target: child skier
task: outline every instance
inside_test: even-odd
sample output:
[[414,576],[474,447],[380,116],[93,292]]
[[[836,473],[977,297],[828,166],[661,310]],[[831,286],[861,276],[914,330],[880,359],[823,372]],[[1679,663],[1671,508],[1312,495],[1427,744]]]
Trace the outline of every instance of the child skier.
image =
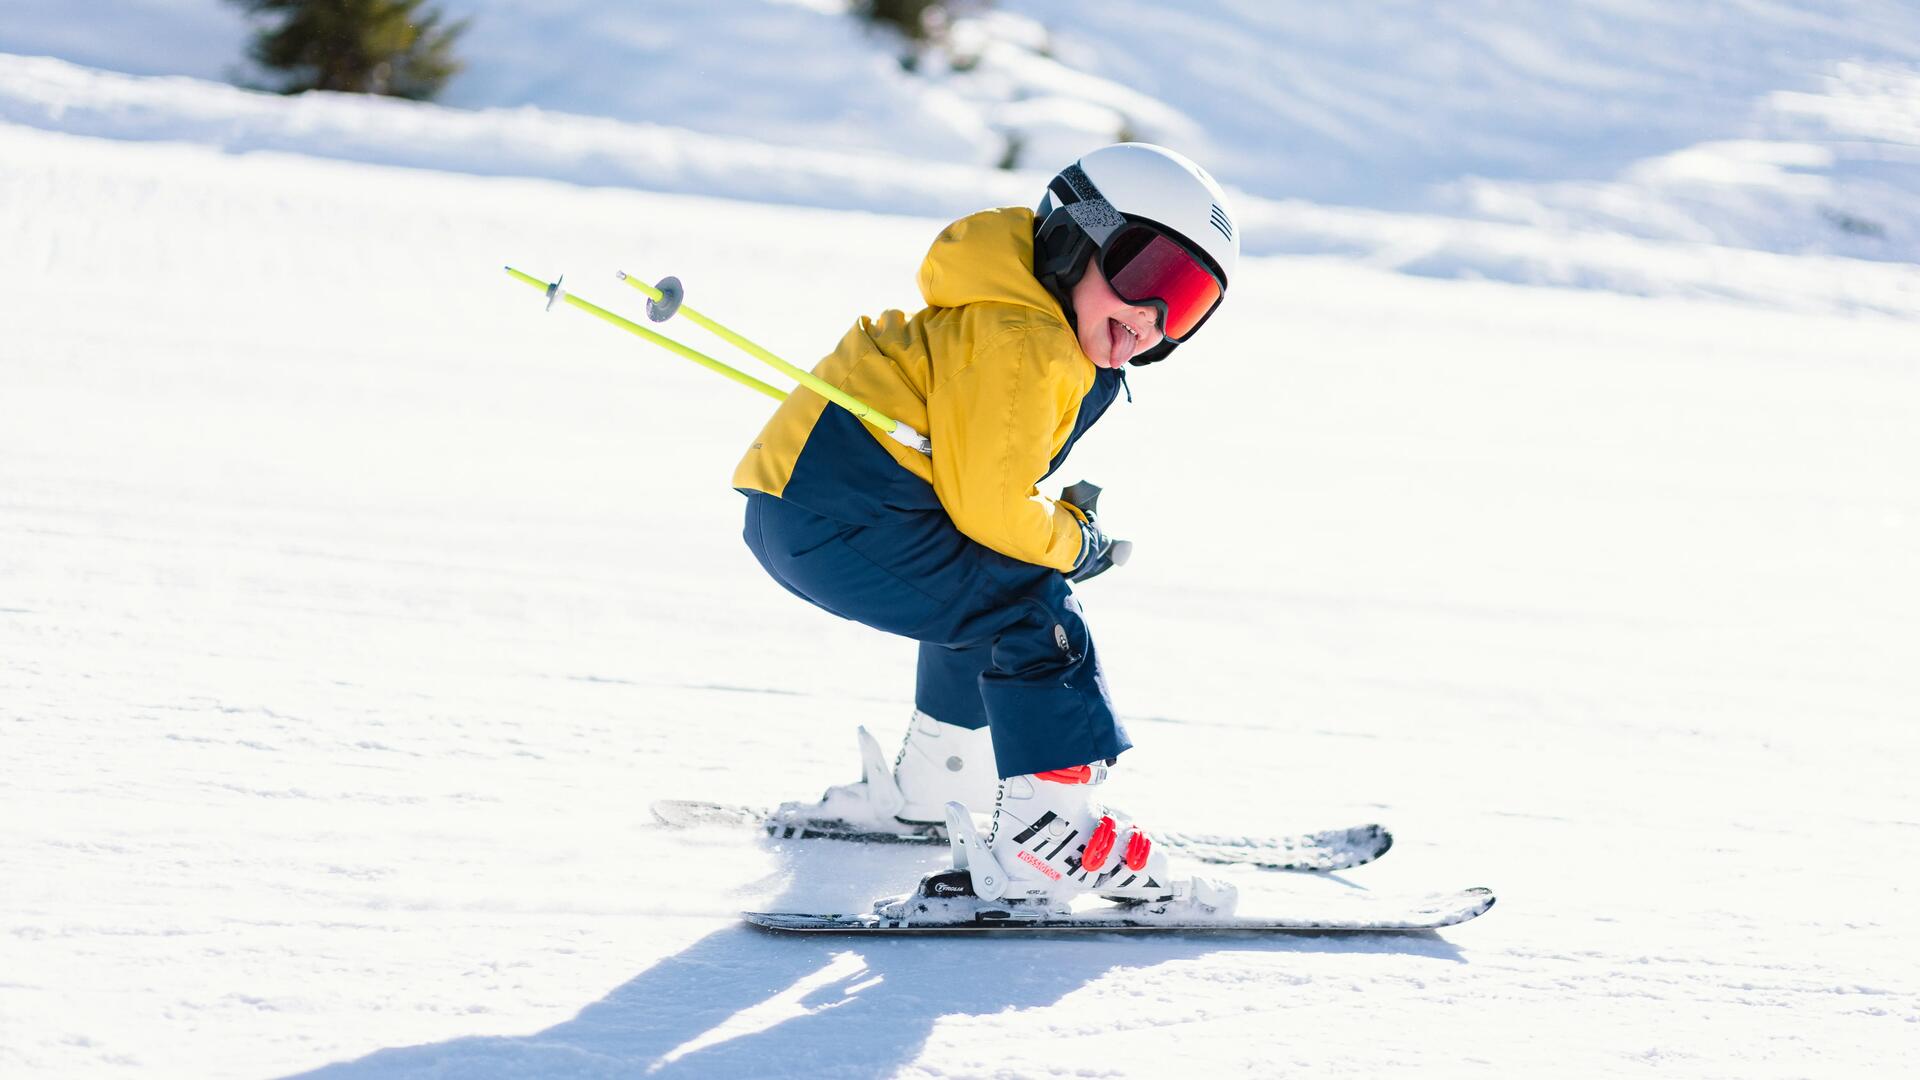
[[1007,208],[977,212],[945,228],[918,272],[925,310],[861,319],[814,371],[824,380],[929,435],[930,456],[899,445],[814,393],[797,390],[780,406],[741,461],[733,482],[747,497],[745,540],[772,578],[827,612],[920,641],[915,716],[891,770],[863,728],[864,779],[829,791],[821,803],[783,805],[781,816],[902,832],[943,819],[947,801],[995,810],[990,848],[1012,876],[1059,894],[1090,891],[1118,899],[1156,899],[1168,894],[1165,860],[1144,831],[1097,802],[1094,789],[1130,742],[1115,713],[1092,639],[1070,585],[1110,569],[1117,551],[1088,508],[1040,496],[1037,489],[1123,389],[1123,366],[1155,363],[1191,337],[1218,306],[1237,261],[1238,242],[1222,190],[1198,165],[1165,148],[1132,142],[1095,150],[1055,176],[1036,209]]

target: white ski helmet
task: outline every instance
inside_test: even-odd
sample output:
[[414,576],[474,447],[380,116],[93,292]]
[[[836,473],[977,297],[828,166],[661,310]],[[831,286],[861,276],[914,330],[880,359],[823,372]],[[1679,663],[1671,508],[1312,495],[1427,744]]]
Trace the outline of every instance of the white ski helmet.
[[1192,335],[1218,305],[1237,263],[1240,241],[1222,189],[1203,168],[1172,150],[1146,143],[1122,143],[1095,150],[1059,171],[1035,211],[1034,273],[1075,320],[1070,293],[1095,255],[1114,290],[1130,302],[1148,304],[1159,309],[1164,341],[1128,361],[1136,366],[1156,362]]

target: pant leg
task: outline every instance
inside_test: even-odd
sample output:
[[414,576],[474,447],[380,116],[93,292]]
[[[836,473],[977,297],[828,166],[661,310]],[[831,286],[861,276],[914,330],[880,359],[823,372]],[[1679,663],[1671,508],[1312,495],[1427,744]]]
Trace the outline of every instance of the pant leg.
[[[1131,745],[1114,712],[1084,615],[1063,576],[1054,570],[1010,559],[963,536],[942,512],[909,513],[884,526],[838,523],[765,494],[749,496],[745,538],[763,566],[784,587],[834,614],[922,642],[923,672],[932,646],[938,647],[935,680],[925,688],[947,702],[966,700],[955,685],[971,666],[1002,777],[1068,767],[1118,755]],[[964,722],[928,708],[930,714],[951,723]]]
[[1020,619],[1001,633],[992,645],[993,665],[979,679],[1001,777],[1070,767],[1116,757],[1132,745],[1112,706],[1105,676],[1080,604],[1062,575],[1049,570],[1043,587],[1019,599]]
[[922,641],[920,645],[917,671],[915,705],[918,710],[942,722],[970,729],[985,727],[989,723],[979,682],[983,673],[992,667],[992,642],[961,646],[949,646]]

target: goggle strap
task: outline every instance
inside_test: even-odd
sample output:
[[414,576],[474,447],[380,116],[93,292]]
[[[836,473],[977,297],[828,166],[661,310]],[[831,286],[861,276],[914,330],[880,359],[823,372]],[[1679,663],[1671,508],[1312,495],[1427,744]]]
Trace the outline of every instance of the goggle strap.
[[1102,244],[1116,230],[1126,224],[1126,218],[1110,204],[1076,163],[1065,168],[1049,183],[1049,190],[1058,196],[1062,209],[1066,210],[1075,223],[1098,244]]
[[1063,205],[1070,204],[1085,199],[1101,199],[1102,195],[1076,162],[1069,165],[1053,178],[1048,187],[1059,194]]
[[1098,244],[1103,245],[1110,236],[1127,223],[1125,218],[1105,200],[1082,200],[1064,208],[1078,225]]

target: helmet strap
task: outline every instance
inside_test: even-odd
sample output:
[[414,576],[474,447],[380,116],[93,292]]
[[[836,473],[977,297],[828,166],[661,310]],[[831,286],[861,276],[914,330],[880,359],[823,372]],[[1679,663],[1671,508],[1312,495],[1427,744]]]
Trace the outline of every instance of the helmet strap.
[[1077,334],[1077,317],[1072,300],[1072,292],[1097,252],[1097,246],[1066,210],[1054,202],[1051,193],[1042,203],[1035,217],[1033,249],[1033,271],[1036,278],[1062,308],[1070,328]]

